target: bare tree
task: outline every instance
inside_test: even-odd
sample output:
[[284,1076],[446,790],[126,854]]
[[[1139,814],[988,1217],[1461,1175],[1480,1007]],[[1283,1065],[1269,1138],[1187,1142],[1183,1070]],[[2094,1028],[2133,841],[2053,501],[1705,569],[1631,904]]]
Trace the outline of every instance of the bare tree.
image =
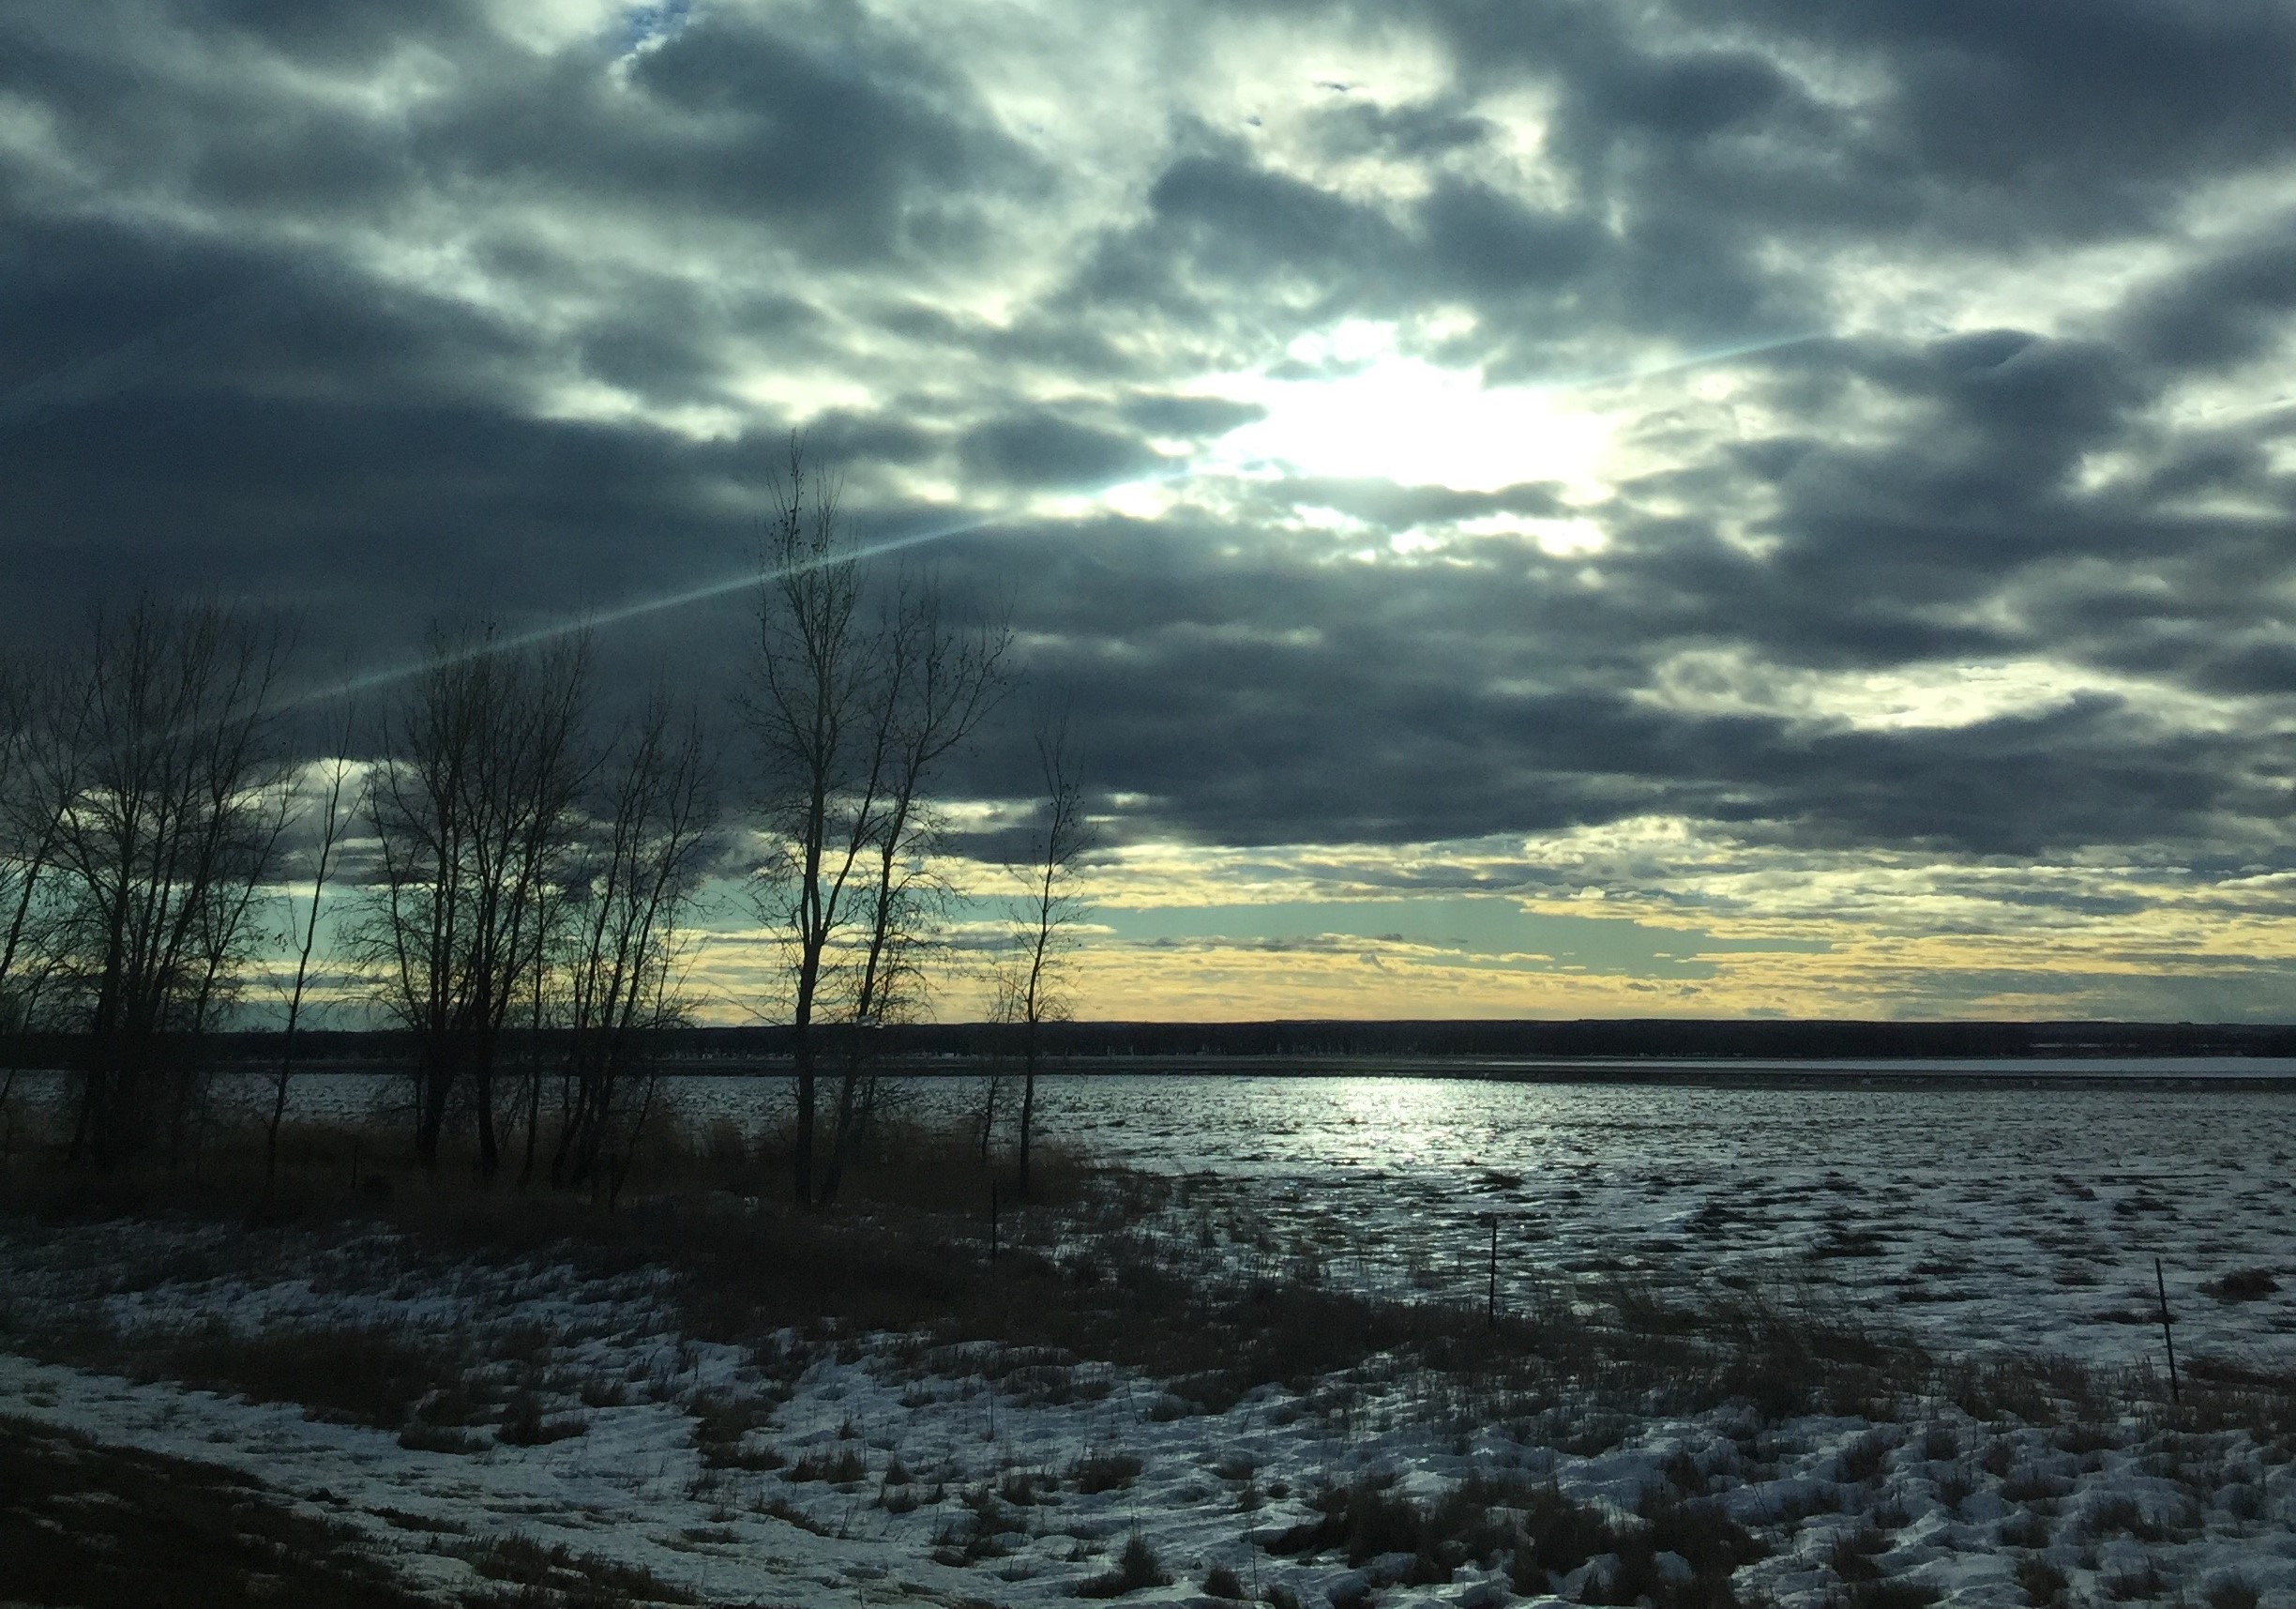
[[[34,1025],[39,994],[53,956],[43,896],[53,891],[53,863],[63,801],[41,773],[37,721],[42,684],[33,666],[20,659],[0,659],[0,1037]],[[0,1085],[0,1101],[5,1100],[15,1070],[10,1067],[7,1085]]]
[[[0,660],[0,1045],[12,1035],[37,1025],[41,994],[55,958],[53,861],[62,802],[41,776],[36,725],[42,685],[32,665],[13,657]],[[6,1110],[18,1072],[17,1059],[10,1055],[0,1074],[0,1111]]]
[[290,896],[285,937],[296,962],[286,997],[286,1012],[279,1062],[273,1075],[272,1101],[266,1123],[264,1200],[269,1201],[276,1178],[279,1135],[287,1104],[312,958],[317,945],[322,907],[338,856],[359,812],[358,768],[351,754],[356,725],[355,707],[347,708],[328,757],[316,778],[317,798],[310,814],[315,832],[310,845],[310,903],[299,918]]
[[884,706],[883,673],[872,633],[860,616],[862,570],[838,530],[838,487],[812,471],[793,440],[763,544],[758,646],[742,710],[762,751],[767,783],[760,812],[767,856],[753,883],[761,918],[782,936],[792,972],[791,1025],[797,1100],[793,1192],[802,1206],[814,1198],[818,1049],[813,1029],[833,946],[853,919],[848,892],[876,827],[887,735],[870,717]]
[[612,1199],[618,1192],[653,1102],[652,1047],[658,1031],[682,1020],[678,986],[686,918],[707,865],[717,820],[707,752],[698,716],[676,713],[666,696],[656,695],[632,730],[564,885],[567,921],[564,985],[567,1057],[551,1182],[560,1188],[590,1187]]
[[589,692],[589,652],[579,636],[537,651],[499,647],[483,631],[472,638],[434,636],[430,662],[388,718],[368,797],[380,859],[360,951],[379,979],[385,1007],[418,1039],[414,1135],[418,1161],[432,1170],[450,1102],[466,1099],[476,1118],[480,1177],[493,1178],[502,1155],[493,1105],[496,1058],[506,1021],[545,957],[549,888],[566,848],[583,773],[579,738]]
[[797,1094],[793,1192],[801,1205],[815,1200],[821,1026],[843,1019],[849,1055],[831,1161],[831,1189],[856,1127],[860,1040],[912,976],[918,886],[911,872],[929,827],[922,791],[934,767],[973,731],[997,695],[1004,634],[945,631],[931,587],[911,583],[879,621],[864,617],[864,567],[842,538],[837,485],[808,464],[802,442],[793,441],[763,545],[757,653],[742,706],[769,779],[760,816],[768,852],[753,884],[762,918],[783,937],[791,973],[790,1020]]
[[72,1151],[108,1167],[133,1158],[150,1141],[161,1097],[169,1095],[176,1140],[204,1096],[204,1079],[193,1050],[228,1002],[259,934],[252,914],[285,824],[285,774],[273,706],[283,650],[279,633],[221,606],[168,607],[146,599],[117,617],[98,616],[83,659],[67,674],[37,735],[38,767],[55,820],[53,865],[61,927],[58,956],[70,999],[68,1019],[87,1036]]
[[1035,740],[1044,790],[1040,830],[1035,834],[1035,857],[1026,870],[1027,890],[1020,902],[1010,948],[998,988],[998,1015],[1021,1028],[1021,1093],[1018,1143],[1018,1185],[1022,1199],[1030,1195],[1035,1080],[1039,1064],[1043,1024],[1065,1019],[1069,1008],[1063,987],[1076,928],[1089,909],[1074,888],[1082,859],[1094,845],[1094,830],[1068,748],[1065,712],[1040,719]]
[[832,1199],[879,1110],[881,1088],[870,1055],[872,1027],[906,1013],[922,992],[922,964],[939,888],[928,873],[938,829],[926,788],[937,767],[970,737],[1002,696],[1006,685],[1002,667],[1010,638],[1002,627],[962,631],[944,625],[938,590],[929,580],[905,577],[879,637],[884,662],[879,704],[873,714],[872,771],[883,779],[877,820],[855,823],[871,833],[849,992],[842,1075],[823,1200]]

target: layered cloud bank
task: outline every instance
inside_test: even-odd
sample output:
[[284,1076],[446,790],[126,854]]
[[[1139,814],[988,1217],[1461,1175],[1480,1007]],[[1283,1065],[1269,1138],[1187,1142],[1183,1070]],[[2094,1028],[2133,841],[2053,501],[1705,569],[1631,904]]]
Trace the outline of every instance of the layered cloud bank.
[[[403,657],[432,615],[481,610],[521,624],[707,589],[746,570],[765,478],[792,428],[841,471],[856,536],[920,543],[970,608],[1011,615],[1034,686],[1069,696],[1111,846],[1080,1009],[1093,1015],[1232,1015],[1647,1010],[2272,1016],[2286,1014],[2296,533],[2296,19],[2279,5],[1257,5],[303,4],[85,1],[0,8],[0,625],[35,641],[126,582],[286,600],[345,668]],[[622,619],[605,647],[713,690],[737,674],[745,603],[738,591]],[[959,844],[991,861],[1024,773],[1017,732],[973,757]],[[748,975],[731,936],[716,962],[730,992]]]

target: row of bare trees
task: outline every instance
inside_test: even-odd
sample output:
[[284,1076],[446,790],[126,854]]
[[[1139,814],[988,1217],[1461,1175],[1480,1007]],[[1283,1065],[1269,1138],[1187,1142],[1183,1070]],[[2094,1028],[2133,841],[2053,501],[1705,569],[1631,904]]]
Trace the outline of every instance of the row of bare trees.
[[[77,1041],[71,1154],[109,1168],[165,1143],[174,1155],[204,1114],[208,1072],[200,1040],[231,1019],[257,965],[286,949],[285,1040],[266,1121],[270,1173],[316,963],[378,1003],[420,1046],[413,1084],[415,1152],[430,1167],[450,1109],[474,1117],[483,1176],[502,1165],[496,1061],[506,1025],[521,1004],[558,1028],[567,1062],[552,1178],[585,1183],[634,1128],[620,1083],[645,1035],[676,1018],[674,969],[683,915],[699,886],[714,810],[699,726],[657,699],[620,732],[593,740],[586,653],[580,643],[543,654],[443,637],[390,706],[365,761],[352,753],[363,736],[347,717],[317,766],[298,767],[281,689],[285,639],[274,625],[219,605],[173,606],[147,600],[95,622],[83,650],[45,667],[10,666],[0,679],[0,1030],[53,1029]],[[542,1078],[528,1065],[525,1138],[532,1171]],[[327,909],[341,880],[350,883],[347,913]]]
[[283,652],[281,636],[215,609],[172,610],[148,602],[96,624],[83,652],[61,668],[10,667],[6,674],[8,731],[0,745],[0,883],[9,909],[0,962],[0,1024],[15,1028],[62,1021],[86,1042],[75,1095],[71,1152],[110,1166],[164,1139],[176,1150],[203,1114],[204,1084],[185,1050],[230,1012],[246,964],[265,940],[261,892],[289,817],[288,777],[272,736]]
[[[450,1119],[468,1116],[482,1180],[502,1171],[512,1135],[522,1143],[521,1178],[536,1175],[547,1116],[554,1131],[546,1165],[553,1185],[615,1190],[652,1099],[651,1040],[684,1019],[680,969],[689,936],[687,918],[711,860],[717,825],[716,785],[699,715],[658,692],[610,735],[597,737],[589,644],[577,635],[539,647],[503,645],[482,632],[434,638],[424,664],[392,705],[366,782],[365,822],[372,860],[348,929],[347,953],[416,1047],[410,1081],[415,1159],[435,1169]],[[538,1047],[543,1027],[555,1029],[556,1066],[543,1067]],[[522,1065],[505,1065],[514,1040],[526,1048]],[[545,1085],[555,1085],[555,1111],[545,1113]]]
[[[181,1143],[204,1108],[202,1037],[233,1018],[252,978],[273,979],[286,1031],[266,1109],[270,1186],[302,1028],[316,996],[364,1001],[411,1039],[410,1133],[417,1162],[435,1169],[449,1133],[473,1143],[476,1172],[613,1194],[655,1101],[659,1040],[697,1007],[689,974],[705,888],[738,889],[781,950],[783,987],[755,1011],[790,1025],[796,1100],[792,1184],[799,1202],[828,1202],[886,1109],[874,1030],[922,1011],[945,911],[934,785],[1009,691],[1008,631],[950,625],[931,580],[909,573],[876,586],[840,532],[837,488],[793,453],[765,531],[753,639],[737,710],[759,777],[733,810],[700,708],[660,691],[610,722],[585,635],[511,641],[485,629],[435,631],[418,666],[315,738],[282,697],[286,640],[277,626],[221,606],[143,603],[98,620],[81,652],[45,667],[0,666],[0,1034],[46,1027],[75,1036],[73,1155],[107,1167]],[[1063,1010],[1057,980],[1089,824],[1062,735],[1040,733],[1042,842],[995,985],[998,1012],[1024,1030],[1018,1168],[1028,1188],[1040,1025]]]

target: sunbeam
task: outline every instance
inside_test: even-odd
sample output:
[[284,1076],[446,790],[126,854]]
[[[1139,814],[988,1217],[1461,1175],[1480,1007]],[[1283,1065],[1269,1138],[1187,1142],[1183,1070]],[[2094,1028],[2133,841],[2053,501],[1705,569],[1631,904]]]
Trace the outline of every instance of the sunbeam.
[[289,701],[289,707],[307,707],[384,688],[442,664],[451,664],[527,647],[752,588],[776,579],[836,564],[864,560],[974,533],[998,523],[997,518],[985,516],[842,549],[803,563],[773,569],[758,569],[665,594],[591,611],[486,640],[445,656],[428,655],[367,671],[311,691]]

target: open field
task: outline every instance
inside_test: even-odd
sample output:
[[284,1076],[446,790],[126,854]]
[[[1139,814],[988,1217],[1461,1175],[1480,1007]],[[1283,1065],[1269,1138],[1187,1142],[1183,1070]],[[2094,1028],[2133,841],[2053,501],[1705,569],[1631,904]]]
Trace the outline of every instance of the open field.
[[[1958,1094],[1909,1113],[1899,1093],[1499,1092],[1378,1081],[1316,1095],[1120,1080],[1055,1085],[1048,1127],[1085,1147],[1055,1154],[1037,1203],[1001,1210],[991,1261],[985,1173],[929,1123],[902,1130],[828,1215],[783,1210],[770,1125],[687,1110],[616,1212],[391,1167],[386,1128],[298,1127],[281,1192],[257,1222],[245,1137],[223,1124],[197,1167],[94,1183],[17,1146],[0,1220],[0,1453],[34,1474],[0,1497],[0,1525],[56,1565],[28,1602],[128,1601],[139,1557],[164,1578],[161,1550],[88,1539],[208,1535],[219,1573],[183,1601],[239,1602],[262,1590],[343,1601],[779,1603],[1175,1601],[1237,1592],[1276,1604],[1578,1602],[1780,1605],[2176,1601],[2222,1609],[2296,1602],[2296,1343],[2288,1341],[2284,1097],[2085,1095],[2078,1110]],[[2172,1403],[2137,1284],[2156,1249],[2169,1258],[2184,1389]],[[1491,1211],[1503,1234],[1498,1314],[1485,1313]],[[94,1547],[115,1558],[106,1600],[72,1562]],[[288,1556],[349,1586],[275,1586]],[[343,1162],[355,1141],[367,1184],[354,1193]]]

